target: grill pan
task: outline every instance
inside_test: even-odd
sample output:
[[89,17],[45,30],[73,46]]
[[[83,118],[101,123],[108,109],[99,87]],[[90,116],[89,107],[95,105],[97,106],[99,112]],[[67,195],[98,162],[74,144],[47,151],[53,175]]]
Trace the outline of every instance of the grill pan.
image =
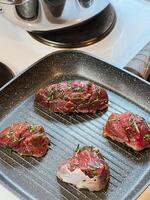
[[[0,131],[12,123],[19,121],[26,121],[43,125],[52,141],[50,148],[47,154],[44,158],[40,159],[29,157],[22,157],[13,152],[10,153],[0,149],[0,180],[23,199],[32,200],[79,200],[116,200],[135,199],[144,189],[149,184],[150,170],[150,150],[148,149],[138,153],[123,145],[107,139],[102,136],[102,128],[111,113],[116,112],[121,113],[127,110],[138,114],[145,118],[150,126],[150,84],[143,80],[126,72],[81,52],[75,51],[59,51],[44,58],[36,63],[22,74],[15,78],[0,91]],[[109,107],[106,112],[94,114],[70,114],[66,115],[53,113],[49,116],[43,111],[34,106],[34,93],[40,88],[50,83],[54,83],[65,80],[72,80],[74,79],[87,79],[93,81],[107,89],[109,97]],[[71,155],[78,144],[82,145],[91,145],[99,147],[107,162],[110,168],[110,181],[107,188],[103,191],[94,193],[83,190],[78,190],[73,186],[59,181],[56,177],[56,171],[59,165]]]

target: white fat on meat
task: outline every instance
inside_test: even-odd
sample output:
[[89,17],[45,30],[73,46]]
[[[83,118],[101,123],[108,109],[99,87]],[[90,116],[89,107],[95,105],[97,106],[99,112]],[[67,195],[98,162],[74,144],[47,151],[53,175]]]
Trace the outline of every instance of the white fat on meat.
[[103,187],[104,186],[100,184],[100,178],[97,176],[96,176],[92,178],[91,178],[86,175],[78,168],[77,168],[73,171],[72,172],[68,169],[66,164],[62,165],[58,170],[57,173],[57,177],[61,180],[67,183],[73,184],[74,185],[79,189],[84,189],[84,188],[89,190],[90,191],[98,191],[102,189]]

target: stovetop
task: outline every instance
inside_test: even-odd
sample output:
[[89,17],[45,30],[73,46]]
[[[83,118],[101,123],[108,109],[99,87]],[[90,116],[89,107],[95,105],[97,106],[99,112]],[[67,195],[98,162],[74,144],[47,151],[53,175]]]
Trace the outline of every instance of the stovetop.
[[95,16],[85,22],[69,28],[64,28],[62,29],[39,33],[35,32],[30,33],[31,36],[41,42],[50,46],[56,47],[59,48],[72,48],[83,47],[91,45],[99,41],[100,41],[110,33],[114,27],[116,22],[116,14],[112,4],[109,4],[104,10]]
[[[82,51],[109,63],[116,66],[121,68],[127,64],[146,44],[150,39],[150,2],[145,0],[111,0],[111,2],[115,8],[117,15],[117,21],[115,27],[111,33],[105,38],[101,41],[87,47],[79,48],[74,49],[76,50]],[[1,16],[0,19],[0,53],[0,61],[4,63],[10,67],[16,75],[28,67],[39,59],[46,55],[56,51],[61,50],[58,48],[50,47],[40,43],[32,38],[27,32],[20,28],[12,24]]]

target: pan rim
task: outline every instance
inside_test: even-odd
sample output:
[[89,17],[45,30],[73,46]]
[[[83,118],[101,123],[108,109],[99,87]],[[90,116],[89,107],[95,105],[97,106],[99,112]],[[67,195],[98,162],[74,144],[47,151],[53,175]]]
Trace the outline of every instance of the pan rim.
[[119,71],[129,75],[131,77],[133,77],[137,79],[148,86],[150,86],[150,83],[149,82],[134,74],[124,69],[120,68],[119,68],[100,59],[94,56],[90,53],[84,52],[86,51],[78,50],[57,50],[53,52],[48,54],[45,56],[39,59],[25,69],[21,72],[19,73],[15,76],[8,82],[3,86],[0,88],[0,92],[2,91],[13,82],[22,75],[31,69],[31,68],[47,58],[54,55],[64,54],[65,52],[65,54],[70,53],[77,53],[89,56],[104,63],[104,64],[108,64],[113,67],[113,68],[119,72]]

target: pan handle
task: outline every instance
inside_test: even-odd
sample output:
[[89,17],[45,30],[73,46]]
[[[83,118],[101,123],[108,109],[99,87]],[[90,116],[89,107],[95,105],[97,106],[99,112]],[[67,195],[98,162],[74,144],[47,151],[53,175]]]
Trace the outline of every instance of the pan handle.
[[149,78],[150,74],[150,42],[133,58],[127,65],[123,68],[141,77],[146,80]]

